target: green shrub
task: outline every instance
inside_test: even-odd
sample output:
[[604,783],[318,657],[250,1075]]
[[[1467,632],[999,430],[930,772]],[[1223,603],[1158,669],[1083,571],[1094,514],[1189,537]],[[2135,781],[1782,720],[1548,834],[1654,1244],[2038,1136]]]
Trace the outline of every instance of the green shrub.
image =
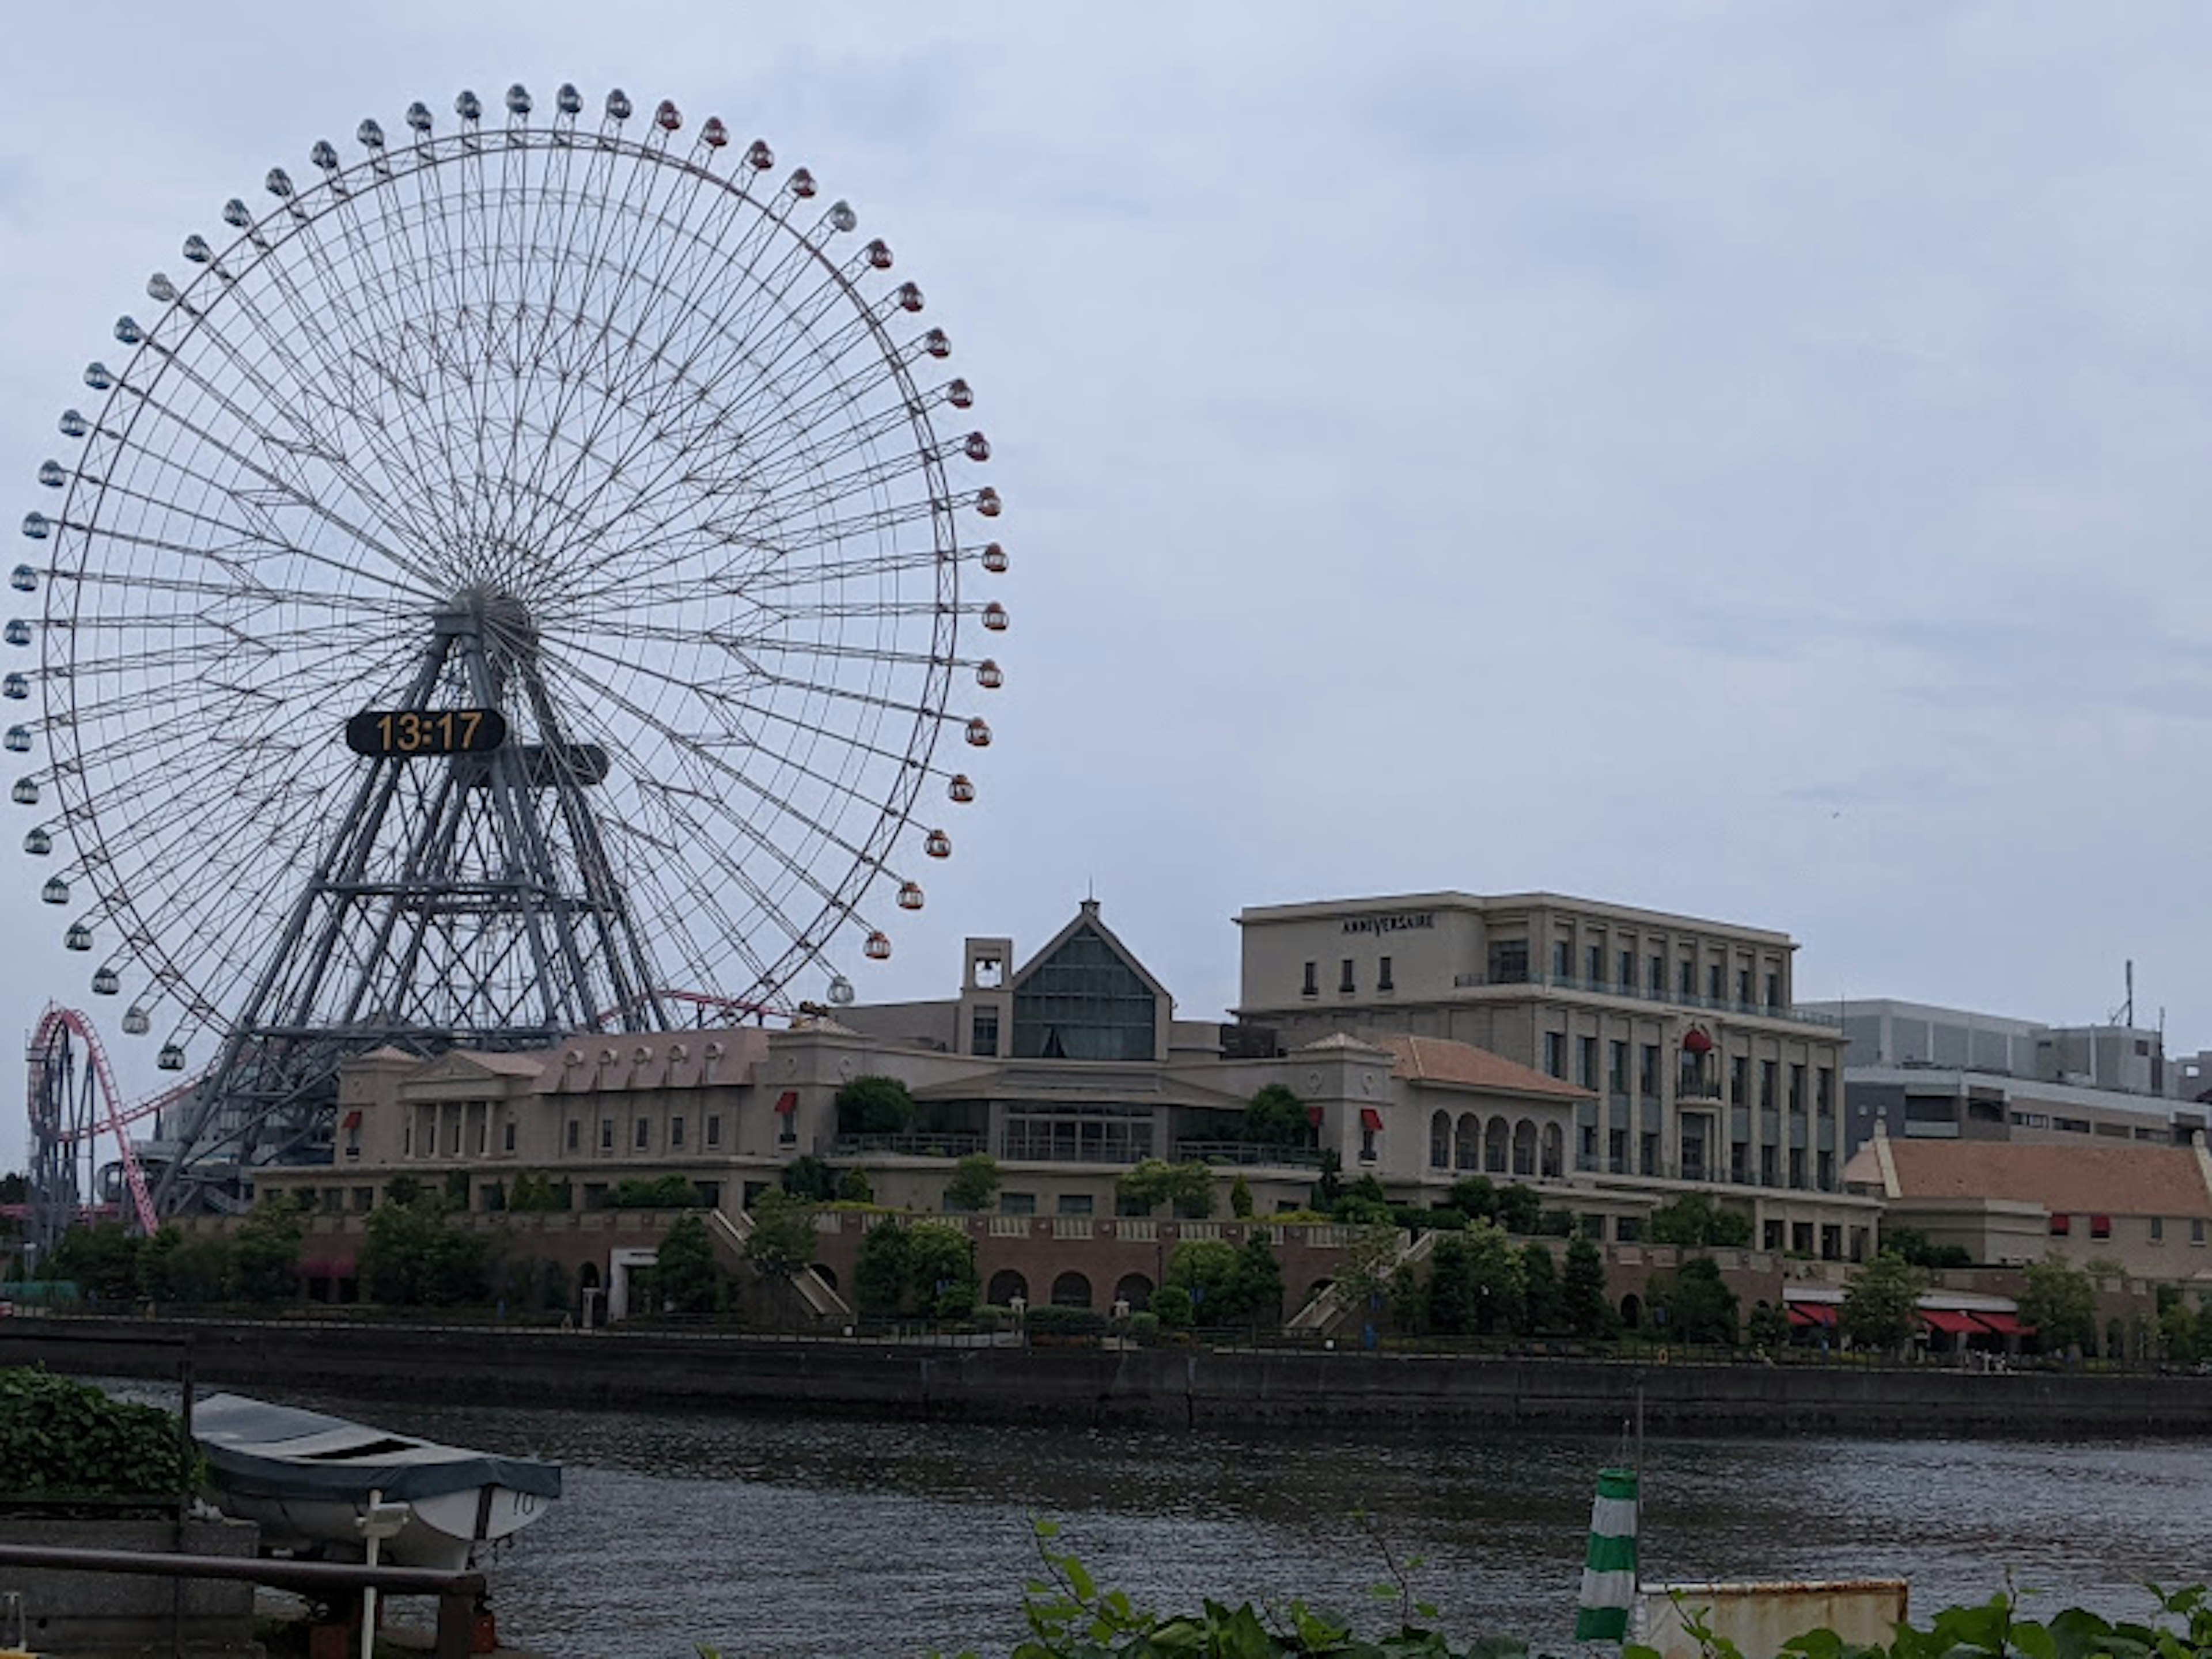
[[1158,1315],[1149,1311],[1139,1311],[1131,1315],[1128,1324],[1128,1335],[1142,1346],[1150,1346],[1158,1341],[1164,1322]]
[[51,1497],[170,1497],[194,1482],[198,1460],[185,1443],[179,1420],[158,1408],[113,1401],[96,1388],[31,1369],[0,1370],[0,1484],[14,1495]]
[[1105,1315],[1097,1310],[1045,1304],[1030,1307],[1025,1318],[1030,1334],[1092,1339],[1104,1334],[1108,1322]]

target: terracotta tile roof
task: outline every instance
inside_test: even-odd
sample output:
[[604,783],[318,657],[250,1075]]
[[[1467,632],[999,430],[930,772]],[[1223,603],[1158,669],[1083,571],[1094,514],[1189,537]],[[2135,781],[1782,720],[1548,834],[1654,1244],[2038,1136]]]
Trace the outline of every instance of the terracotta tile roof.
[[1377,1034],[1372,1042],[1394,1056],[1393,1076],[1402,1079],[1572,1100],[1589,1097],[1588,1091],[1510,1060],[1491,1051],[1458,1041],[1395,1034]]
[[2004,1142],[1915,1140],[1893,1138],[1889,1143],[1902,1198],[1989,1198],[2035,1203],[2055,1213],[2212,1218],[2212,1200],[2193,1147],[2074,1146]]

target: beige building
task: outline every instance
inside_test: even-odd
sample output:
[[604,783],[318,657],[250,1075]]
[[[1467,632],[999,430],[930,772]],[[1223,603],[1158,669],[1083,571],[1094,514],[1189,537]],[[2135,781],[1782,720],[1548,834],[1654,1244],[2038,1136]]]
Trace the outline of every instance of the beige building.
[[2057,1251],[2079,1265],[2101,1258],[2115,1263],[2124,1279],[2212,1290],[2212,1159],[2200,1134],[2191,1146],[2090,1143],[2072,1145],[1893,1138],[1881,1128],[1853,1158],[1845,1173],[1851,1188],[1883,1201],[1887,1224],[1923,1232],[1932,1244],[1963,1248],[1975,1263],[1990,1267],[2023,1267]]
[[1842,1035],[1833,1018],[1796,1012],[1792,994],[1793,940],[1781,933],[1542,893],[1492,896],[1444,892],[1246,908],[1241,915],[1242,971],[1237,1019],[1291,1048],[1332,1030],[1379,1039],[1392,1034],[1464,1042],[1583,1091],[1569,1134],[1568,1171],[1601,1188],[1707,1192],[1750,1211],[1759,1246],[1832,1258],[1863,1256],[1873,1240],[1875,1209],[1842,1188],[1839,1126]]
[[[1326,1150],[1337,1155],[1347,1181],[1371,1173],[1395,1203],[1432,1204],[1468,1176],[1526,1183],[1599,1237],[1632,1241],[1644,1215],[1688,1185],[1668,1176],[1616,1176],[1577,1167],[1573,1148],[1593,1093],[1573,1081],[1443,1035],[1315,1030],[1289,1047],[1247,1026],[1178,1020],[1168,994],[1087,901],[1059,934],[1018,965],[1006,938],[967,940],[959,995],[939,1001],[847,1008],[774,1030],[759,1028],[576,1036],[535,1054],[450,1053],[426,1060],[386,1050],[351,1063],[343,1075],[333,1166],[261,1170],[262,1190],[306,1189],[326,1212],[373,1208],[395,1178],[465,1188],[472,1210],[499,1211],[523,1173],[550,1175],[580,1211],[601,1206],[625,1178],[681,1176],[726,1210],[743,1206],[802,1152],[865,1171],[878,1202],[934,1210],[958,1157],[988,1152],[1000,1164],[1001,1213],[1079,1218],[1123,1212],[1115,1179],[1145,1158],[1214,1164],[1223,1186],[1243,1173],[1261,1215],[1307,1205]],[[867,1074],[898,1078],[917,1102],[917,1121],[899,1133],[858,1133],[839,1125],[838,1091]],[[1310,1131],[1297,1146],[1256,1146],[1238,1139],[1246,1103],[1269,1084],[1288,1087],[1304,1105]],[[1862,1249],[1876,1206],[1838,1194],[1805,1214],[1802,1249],[1839,1255]]]

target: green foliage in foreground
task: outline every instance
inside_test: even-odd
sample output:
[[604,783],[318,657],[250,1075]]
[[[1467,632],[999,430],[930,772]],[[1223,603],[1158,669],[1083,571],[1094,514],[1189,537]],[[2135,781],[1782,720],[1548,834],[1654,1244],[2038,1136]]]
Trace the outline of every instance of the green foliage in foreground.
[[99,1389],[33,1369],[0,1370],[0,1489],[12,1496],[52,1498],[170,1497],[191,1486],[198,1474],[198,1458],[185,1445],[179,1419],[160,1408],[112,1401]]
[[[1124,1591],[1101,1588],[1076,1556],[1058,1547],[1058,1523],[1035,1522],[1042,1571],[1027,1584],[1024,1609],[1029,1635],[1012,1648],[1008,1659],[1506,1659],[1528,1653],[1527,1644],[1506,1638],[1472,1638],[1458,1644],[1434,1627],[1438,1610],[1414,1595],[1410,1575],[1422,1562],[1397,1560],[1376,1536],[1389,1578],[1370,1587],[1370,1595],[1390,1609],[1391,1628],[1362,1635],[1350,1620],[1295,1600],[1285,1607],[1225,1604],[1206,1597],[1197,1612],[1164,1613],[1141,1607]],[[1861,1646],[1845,1643],[1832,1631],[1815,1630],[1781,1644],[1782,1655],[1804,1659],[2212,1659],[2212,1611],[2204,1585],[2172,1591],[2148,1585],[2166,1620],[2157,1623],[2114,1622],[2076,1607],[2038,1621],[2020,1616],[2020,1600],[2008,1589],[1983,1604],[1942,1608],[1926,1626],[1900,1626],[1890,1644]],[[1713,1632],[1692,1601],[1684,1601],[1685,1626],[1705,1659],[1745,1659],[1736,1644]],[[1653,1648],[1630,1644],[1620,1650],[1621,1659],[1661,1659]],[[700,1659],[721,1659],[718,1650],[701,1646]]]

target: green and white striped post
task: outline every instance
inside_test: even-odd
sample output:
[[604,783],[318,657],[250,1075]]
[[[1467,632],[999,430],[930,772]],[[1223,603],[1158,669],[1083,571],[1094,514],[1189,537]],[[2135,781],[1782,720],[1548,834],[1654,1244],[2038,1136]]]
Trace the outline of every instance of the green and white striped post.
[[1601,1469],[1590,1523],[1575,1630],[1577,1640],[1617,1643],[1626,1640],[1629,1614],[1637,1590],[1638,1476],[1632,1469]]

